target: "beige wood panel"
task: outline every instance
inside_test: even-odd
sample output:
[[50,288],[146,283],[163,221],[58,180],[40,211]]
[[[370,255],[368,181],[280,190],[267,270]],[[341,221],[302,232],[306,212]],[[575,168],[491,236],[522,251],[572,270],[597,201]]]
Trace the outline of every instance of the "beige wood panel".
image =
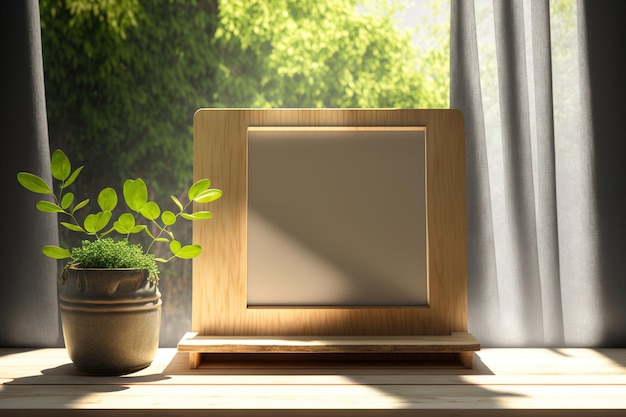
[[[194,116],[194,178],[209,177],[215,187],[223,190],[223,197],[210,205],[214,215],[212,220],[194,223],[194,242],[203,245],[203,253],[193,261],[192,330],[201,335],[434,335],[444,335],[467,331],[466,233],[465,210],[465,157],[462,114],[454,110],[336,109],[201,109]],[[427,147],[427,213],[429,296],[430,308],[248,308],[246,304],[246,257],[247,163],[246,136],[248,127],[264,126],[356,126],[425,127]]]
[[420,127],[248,127],[247,302],[249,307],[276,307],[395,306],[428,306],[426,243],[426,130]]

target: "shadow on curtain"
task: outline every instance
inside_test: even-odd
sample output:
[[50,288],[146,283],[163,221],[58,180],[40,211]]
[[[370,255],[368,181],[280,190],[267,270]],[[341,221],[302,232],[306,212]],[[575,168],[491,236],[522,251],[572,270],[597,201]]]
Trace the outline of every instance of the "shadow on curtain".
[[3,238],[2,250],[3,272],[0,276],[0,346],[30,347],[55,346],[61,344],[57,307],[56,286],[57,266],[55,261],[45,257],[40,251],[44,244],[58,244],[58,231],[53,216],[42,216],[35,208],[36,199],[16,182],[17,171],[28,171],[37,173],[50,181],[49,166],[49,151],[38,4],[36,0],[10,0],[2,4],[0,15],[0,54],[2,61],[0,68],[0,136],[4,147],[0,154],[4,197],[2,206]]
[[619,107],[624,96],[623,62],[624,26],[617,11],[618,2],[517,0],[513,1],[453,0],[451,11],[451,107],[462,110],[465,116],[467,164],[469,309],[470,329],[485,346],[621,346],[626,343],[626,290],[623,235],[626,231],[624,189],[626,146],[621,134]]

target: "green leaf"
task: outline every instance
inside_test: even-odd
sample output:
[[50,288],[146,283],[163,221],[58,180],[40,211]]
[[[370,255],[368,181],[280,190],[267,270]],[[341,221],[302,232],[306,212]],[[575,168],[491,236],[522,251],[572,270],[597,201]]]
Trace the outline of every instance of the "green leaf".
[[139,211],[146,219],[150,220],[154,220],[158,218],[160,214],[160,208],[157,203],[153,202],[149,202],[143,206]]
[[128,230],[132,229],[136,225],[135,218],[132,214],[128,213],[123,213],[125,214],[120,215],[118,219],[118,221],[124,228]]
[[40,177],[30,173],[26,172],[18,172],[17,177],[18,181],[23,187],[32,192],[40,194],[52,194],[52,191],[49,185]]
[[139,233],[145,228],[145,225],[141,225],[135,226],[129,229],[126,228],[122,226],[117,222],[114,222],[113,227],[114,230],[118,233],[123,235]]
[[118,199],[116,191],[112,187],[108,187],[99,192],[98,199],[97,199],[99,207],[104,211],[110,211],[114,210],[118,203]]
[[188,245],[184,246],[177,251],[175,254],[172,250],[172,252],[177,258],[184,259],[189,259],[193,258],[197,256],[201,253],[201,246],[196,244],[192,244],[194,245]]
[[214,201],[218,199],[222,196],[222,191],[218,189],[210,189],[202,192],[193,198],[193,201],[195,201],[199,203],[206,203]]
[[122,235],[126,235],[130,233],[130,230],[125,228],[124,227],[120,225],[120,223],[116,221],[116,222],[113,223],[113,227],[116,232]]
[[132,232],[132,230],[135,226],[135,219],[133,215],[129,213],[125,213],[120,215],[118,219],[113,226],[118,233],[123,234],[127,234]]
[[63,184],[63,188],[65,188],[71,185],[76,179],[84,167],[85,166],[81,166],[77,168]]
[[212,212],[206,211],[199,211],[189,214],[185,213],[181,213],[182,217],[188,220],[194,221],[195,220],[203,220],[212,218]]
[[163,258],[156,258],[154,260],[157,262],[162,263],[166,263],[169,261]]
[[48,213],[55,213],[64,212],[63,208],[51,202],[42,200],[36,203],[36,208],[40,211]]
[[172,240],[169,245],[169,247],[171,251],[175,256],[177,252],[180,251],[181,247],[181,243],[180,242],[176,240]]
[[51,158],[51,171],[53,178],[61,181],[65,181],[70,176],[71,170],[71,165],[69,160],[63,151],[57,148],[54,152]]
[[146,225],[136,225],[136,226],[131,229],[130,228],[130,233],[139,233],[145,230],[147,231],[148,229]]
[[72,214],[79,210],[80,209],[84,207],[88,204],[90,200],[88,199],[86,199],[76,205],[72,211]]
[[144,227],[144,230],[149,237],[154,240],[155,238],[155,236],[153,235],[148,227]]
[[97,214],[98,218],[97,226],[98,230],[98,231],[104,229],[107,225],[112,217],[112,213],[110,212],[101,212]]
[[99,218],[97,214],[90,214],[88,215],[87,215],[84,221],[84,228],[87,232],[88,233],[92,234],[97,232],[98,218]]
[[71,253],[66,249],[57,246],[47,245],[45,246],[44,246],[42,250],[43,254],[51,258],[56,259],[64,259],[69,258],[71,257]]
[[185,209],[184,208],[182,204],[179,200],[179,199],[174,196],[170,196],[173,201],[179,209],[181,212]]
[[114,231],[115,231],[115,227],[112,227],[107,230],[103,232],[102,233],[101,231],[100,238],[104,237],[108,235]]
[[158,237],[160,238],[153,239],[157,242],[161,242],[166,243],[170,241],[168,239],[163,237]]
[[71,205],[74,200],[74,194],[72,193],[68,193],[64,195],[61,202],[61,207],[65,210],[67,210]]
[[134,180],[129,179],[124,182],[123,189],[123,193],[125,201],[129,208],[134,211],[138,212],[147,204],[148,200],[148,194],[147,187],[144,181],[140,178]]
[[170,226],[176,223],[176,216],[173,212],[166,210],[161,215],[161,219],[164,225],[169,226]]
[[104,229],[112,217],[112,213],[107,211],[103,211],[95,214],[90,214],[85,218],[84,223],[84,228],[89,234],[94,234]]
[[59,223],[68,229],[77,232],[86,233],[86,231],[81,227],[77,225],[71,223],[65,222],[61,222]]
[[189,188],[188,193],[188,197],[190,201],[194,200],[198,195],[199,194],[204,191],[209,189],[211,183],[209,179],[201,179],[195,183]]

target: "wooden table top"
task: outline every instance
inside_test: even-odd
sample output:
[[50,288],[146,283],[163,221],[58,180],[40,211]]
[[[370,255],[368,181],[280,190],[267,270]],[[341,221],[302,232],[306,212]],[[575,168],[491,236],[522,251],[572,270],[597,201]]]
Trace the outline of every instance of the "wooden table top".
[[209,416],[451,416],[580,416],[626,416],[626,349],[482,349],[474,354],[474,368],[467,369],[456,363],[374,362],[336,362],[275,361],[269,356],[257,361],[204,361],[199,369],[190,369],[187,355],[174,348],[160,349],[152,366],[133,374],[117,377],[96,377],[82,374],[74,368],[64,349],[0,349],[0,416],[138,415]]

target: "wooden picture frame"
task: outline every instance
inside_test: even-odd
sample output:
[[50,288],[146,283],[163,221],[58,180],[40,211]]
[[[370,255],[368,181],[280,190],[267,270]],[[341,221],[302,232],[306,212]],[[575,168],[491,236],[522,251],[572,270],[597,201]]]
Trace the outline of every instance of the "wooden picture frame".
[[[190,352],[191,367],[199,366],[201,353],[246,351],[285,352],[311,351],[311,345],[324,345],[316,350],[327,352],[378,351],[455,352],[465,366],[471,366],[471,352],[479,349],[479,343],[467,330],[467,319],[465,150],[462,114],[457,110],[385,109],[199,109],[194,116],[194,178],[211,178],[212,187],[223,189],[223,197],[210,205],[215,217],[209,221],[193,222],[193,241],[203,246],[203,252],[193,262],[192,329],[178,344],[179,351]],[[412,127],[426,130],[426,155],[428,306],[409,307],[249,308],[246,301],[247,213],[247,133],[249,127],[291,127],[309,127],[393,128]]]

